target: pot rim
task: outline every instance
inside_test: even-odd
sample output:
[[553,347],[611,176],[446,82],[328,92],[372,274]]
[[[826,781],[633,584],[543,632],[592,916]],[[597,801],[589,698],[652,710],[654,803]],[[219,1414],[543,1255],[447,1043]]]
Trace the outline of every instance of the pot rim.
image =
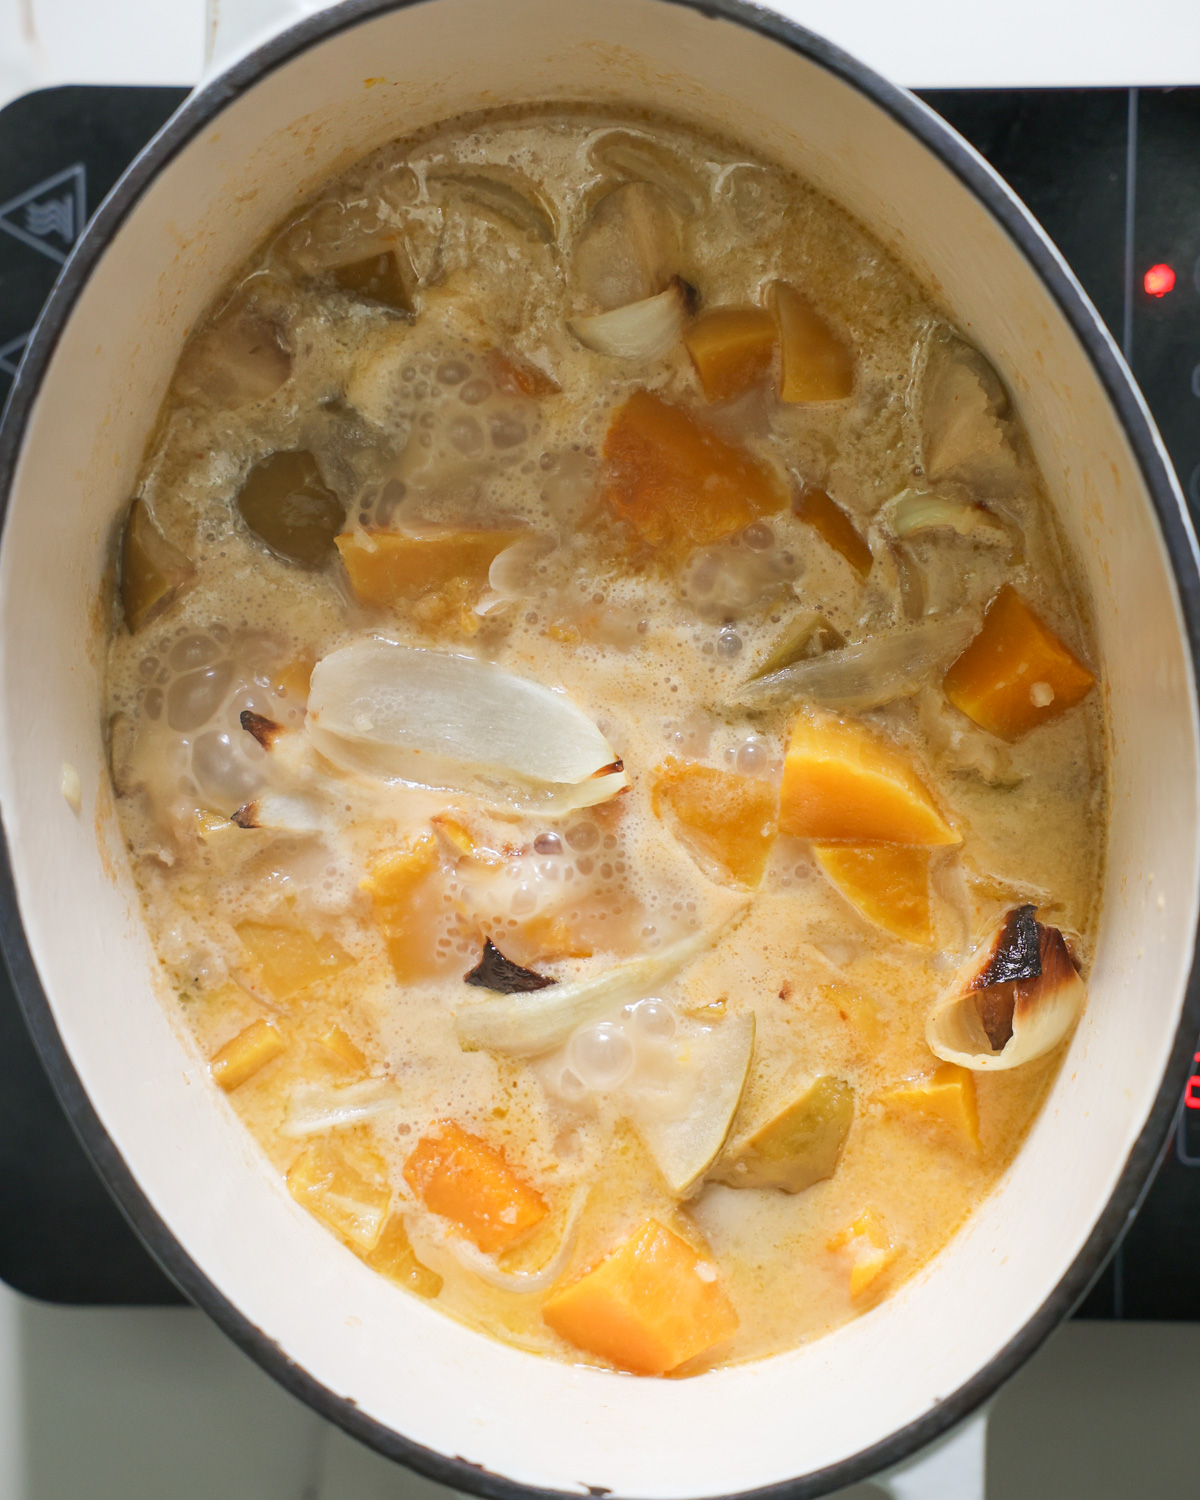
[[[1032,216],[993,169],[946,123],[922,102],[811,31],[747,0],[658,0],[747,28],[816,64],[865,96],[924,145],[971,191],[1020,250],[1048,290],[1085,351],[1121,424],[1152,502],[1177,589],[1193,668],[1200,659],[1200,560],[1190,518],[1149,412],[1115,344],[1058,252]],[[287,1390],[353,1437],[438,1483],[493,1500],[553,1500],[575,1494],[510,1480],[460,1457],[448,1457],[406,1438],[321,1384],[244,1315],[202,1271],[160,1217],[94,1111],[61,1038],[22,928],[5,821],[0,809],[0,946],[30,1033],[61,1104],[98,1173],[139,1238],[180,1291]],[[976,1411],[1028,1359],[1081,1300],[1104,1268],[1148,1191],[1169,1137],[1200,1032],[1200,959],[1197,955],[1198,925],[1180,1022],[1154,1103],[1110,1197],[1078,1255],[1049,1296],[996,1355],[926,1414],[847,1458],[804,1475],[714,1500],[806,1500],[864,1480],[910,1457]],[[377,17],[431,0],[347,0],[288,27],[197,88],[125,171],[76,242],[30,337],[0,425],[0,525],[4,521],[26,429],[51,358],[82,289],[122,224],[156,176],[210,121],[269,74],[324,40]]]

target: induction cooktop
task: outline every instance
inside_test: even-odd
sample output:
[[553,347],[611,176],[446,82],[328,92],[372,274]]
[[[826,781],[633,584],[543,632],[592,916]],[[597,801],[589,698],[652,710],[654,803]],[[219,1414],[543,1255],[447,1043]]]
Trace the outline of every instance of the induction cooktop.
[[[1195,518],[1200,524],[1200,88],[1156,89],[934,90],[921,96],[977,147],[1025,201],[1063,253],[1127,357],[1161,430]],[[0,969],[0,1278],[31,1297],[72,1304],[166,1304],[183,1300],[127,1226],[73,1134],[36,1056],[6,976]],[[90,215],[132,159],[187,94],[176,88],[90,86],[47,89],[21,97],[0,111],[0,395],[6,394],[41,306]],[[1076,1315],[1100,1318],[1200,1320],[1200,1039],[1195,1074],[1189,1081],[1154,1185],[1121,1245]]]

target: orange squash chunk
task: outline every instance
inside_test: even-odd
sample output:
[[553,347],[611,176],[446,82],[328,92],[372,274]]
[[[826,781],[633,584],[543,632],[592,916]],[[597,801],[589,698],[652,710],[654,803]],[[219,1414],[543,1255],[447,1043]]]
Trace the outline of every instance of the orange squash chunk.
[[287,1044],[277,1028],[264,1020],[260,1019],[253,1022],[220,1048],[213,1056],[210,1062],[211,1076],[227,1093],[240,1086],[283,1052]]
[[772,785],[766,781],[671,758],[658,768],[652,791],[652,806],[656,817],[673,816],[685,841],[707,862],[717,866],[724,875],[748,887],[760,883],[776,834],[777,797]]
[[440,869],[440,858],[436,839],[430,832],[383,856],[375,862],[369,874],[359,885],[371,898],[376,922],[385,943],[396,977],[402,984],[431,976],[438,968],[434,929],[439,912],[438,893],[431,878]]
[[651,1218],[594,1268],[550,1295],[543,1307],[543,1319],[559,1335],[576,1346],[637,1374],[662,1375],[731,1338],[739,1326],[737,1314],[719,1283],[715,1267],[682,1238]]
[[361,1148],[355,1151],[327,1142],[317,1142],[305,1149],[289,1168],[286,1178],[288,1188],[294,1198],[360,1252],[370,1252],[378,1242],[384,1225],[391,1197],[385,1163],[373,1149]]
[[918,1114],[941,1125],[959,1142],[977,1151],[980,1146],[977,1099],[974,1075],[971,1071],[954,1063],[944,1062],[928,1078],[911,1081],[883,1093],[879,1098],[890,1111],[898,1113]]
[[892,1246],[886,1227],[874,1210],[868,1209],[829,1240],[826,1247],[831,1253],[845,1252],[850,1262],[849,1287],[851,1297],[856,1299],[866,1293],[890,1267],[898,1257],[898,1250]]
[[793,723],[780,792],[779,830],[786,834],[827,842],[944,845],[960,843],[960,836],[947,824],[907,759],[878,735],[857,722],[828,713],[806,710]]
[[303,654],[286,663],[272,674],[272,688],[284,697],[302,702],[306,701],[309,694],[311,677],[315,664],[315,657],[310,654]]
[[945,674],[943,687],[950,702],[984,729],[1010,742],[1081,702],[1095,683],[1094,675],[1021,599],[1011,585],[1005,584],[988,605],[980,632]]
[[861,847],[837,844],[815,844],[813,850],[819,866],[837,890],[870,921],[907,942],[927,946],[933,942],[929,880],[929,851],[919,846],[883,844]]
[[773,308],[778,326],[782,360],[780,398],[788,403],[833,401],[849,397],[853,391],[855,367],[853,352],[818,314],[806,298],[788,283],[777,283],[774,289]]
[[283,1000],[319,981],[331,978],[354,962],[331,937],[316,938],[302,929],[286,925],[246,921],[237,925],[235,929],[247,953],[258,968],[263,983],[276,1000]]
[[380,531],[343,533],[335,538],[357,600],[380,609],[441,592],[454,582],[463,581],[478,594],[482,592],[494,557],[525,535],[521,530],[448,528],[417,535]]
[[585,958],[593,956],[594,948],[589,941],[575,932],[564,915],[560,913],[546,913],[526,920],[519,928],[523,941],[531,950],[530,962],[549,962],[567,958]]
[[798,518],[810,526],[864,578],[869,574],[873,561],[870,549],[844,510],[833,501],[824,490],[806,486],[794,503],[794,511]]
[[340,1025],[332,1024],[318,1038],[321,1045],[340,1065],[355,1072],[366,1072],[367,1060],[365,1055],[348,1034]]
[[540,1194],[515,1174],[502,1153],[452,1121],[441,1121],[436,1128],[438,1133],[421,1139],[403,1167],[405,1180],[431,1211],[452,1221],[481,1250],[489,1254],[504,1250],[528,1234],[547,1215],[547,1206]]
[[497,385],[510,394],[536,398],[544,398],[561,392],[562,387],[555,378],[536,364],[513,353],[492,349],[487,354],[487,365]]
[[693,549],[731,534],[765,514],[777,513],[787,503],[787,489],[777,472],[739,446],[727,442],[684,410],[645,390],[637,390],[615,411],[603,447],[609,473],[604,497],[618,516],[625,521],[639,544],[672,564],[682,561]]
[[718,307],[700,315],[684,333],[684,342],[695,367],[705,394],[709,400],[732,400],[763,380],[770,368],[777,339],[776,324],[770,313],[760,307]]

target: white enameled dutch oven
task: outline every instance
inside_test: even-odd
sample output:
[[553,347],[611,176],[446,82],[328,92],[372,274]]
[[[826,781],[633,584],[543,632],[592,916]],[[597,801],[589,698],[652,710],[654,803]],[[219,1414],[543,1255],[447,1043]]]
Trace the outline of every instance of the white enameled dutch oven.
[[[369,1444],[458,1489],[501,1498],[551,1491],[662,1500],[766,1492],[819,1495],[906,1458],[981,1405],[1083,1295],[1139,1201],[1167,1136],[1200,1023],[1200,995],[1189,991],[1198,907],[1197,716],[1192,665],[1200,616],[1196,545],[1162,446],[1117,352],[1071,274],[1018,202],[969,147],[916,100],[777,16],[731,0],[353,0],[300,23],[240,59],[194,94],[114,189],[75,250],[33,336],[10,402],[0,448],[6,511],[0,560],[0,803],[4,827],[3,942],[31,1029],[75,1126],[127,1215],[177,1284],[283,1384]],[[726,133],[796,169],[851,210],[916,273],[999,370],[1014,397],[1093,598],[1110,729],[1112,813],[1099,942],[1087,1009],[1047,1103],[1010,1172],[950,1245],[890,1299],[829,1337],[775,1358],[682,1381],[640,1379],[538,1359],[475,1334],[370,1272],[292,1200],[235,1116],[160,994],[113,808],[101,742],[105,599],[114,544],[169,375],[189,329],[253,244],[330,175],[388,139],[468,109],[557,99],[662,109]],[[84,810],[74,813],[59,788],[64,761],[81,773]]]

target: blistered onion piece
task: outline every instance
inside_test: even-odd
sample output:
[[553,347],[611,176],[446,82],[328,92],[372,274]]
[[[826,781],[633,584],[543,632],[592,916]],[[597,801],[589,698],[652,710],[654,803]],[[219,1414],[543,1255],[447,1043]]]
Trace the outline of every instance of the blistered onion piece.
[[717,930],[701,930],[658,951],[584,978],[553,985],[537,991],[514,994],[460,1007],[456,1022],[459,1041],[466,1049],[481,1049],[522,1057],[536,1056],[564,1043],[576,1028],[597,1020],[621,1004],[645,998],[683,967],[711,947],[728,927],[728,922]]
[[355,642],[324,657],[312,672],[306,730],[315,749],[340,769],[378,779],[470,793],[495,806],[550,812],[569,811],[603,802],[627,785],[622,762],[598,728],[568,697],[484,661],[373,640]]
[[368,1079],[348,1085],[331,1086],[309,1083],[298,1084],[292,1092],[287,1116],[280,1132],[285,1137],[300,1138],[332,1129],[359,1123],[393,1109],[399,1102],[400,1094],[395,1084],[386,1079]]
[[707,1171],[724,1145],[743,1094],[754,1045],[755,1015],[751,1013],[730,1017],[705,1037],[692,1039],[688,1050],[699,1054],[695,1062],[696,1086],[685,1112],[675,1117],[637,1119],[638,1130],[671,1192],[682,1196]]
[[835,709],[860,711],[917,691],[927,674],[956,656],[978,632],[978,618],[969,611],[951,616],[930,618],[912,627],[877,636],[830,651],[750,681],[738,689],[737,700],[752,706],[804,701]]
[[1009,1070],[1048,1054],[1067,1034],[1080,1014],[1086,998],[1086,987],[1073,963],[1061,931],[1036,922],[1038,972],[989,984],[994,973],[1021,972],[1012,965],[1005,967],[1005,943],[1019,956],[1013,937],[1023,925],[1019,920],[1031,907],[1012,911],[1000,931],[966,960],[926,1021],[926,1039],[931,1050],[940,1058],[975,1071]]
[[682,333],[685,318],[686,292],[677,278],[666,290],[654,296],[605,312],[572,320],[569,325],[573,333],[587,348],[602,354],[627,360],[648,363],[664,357],[677,343]]

